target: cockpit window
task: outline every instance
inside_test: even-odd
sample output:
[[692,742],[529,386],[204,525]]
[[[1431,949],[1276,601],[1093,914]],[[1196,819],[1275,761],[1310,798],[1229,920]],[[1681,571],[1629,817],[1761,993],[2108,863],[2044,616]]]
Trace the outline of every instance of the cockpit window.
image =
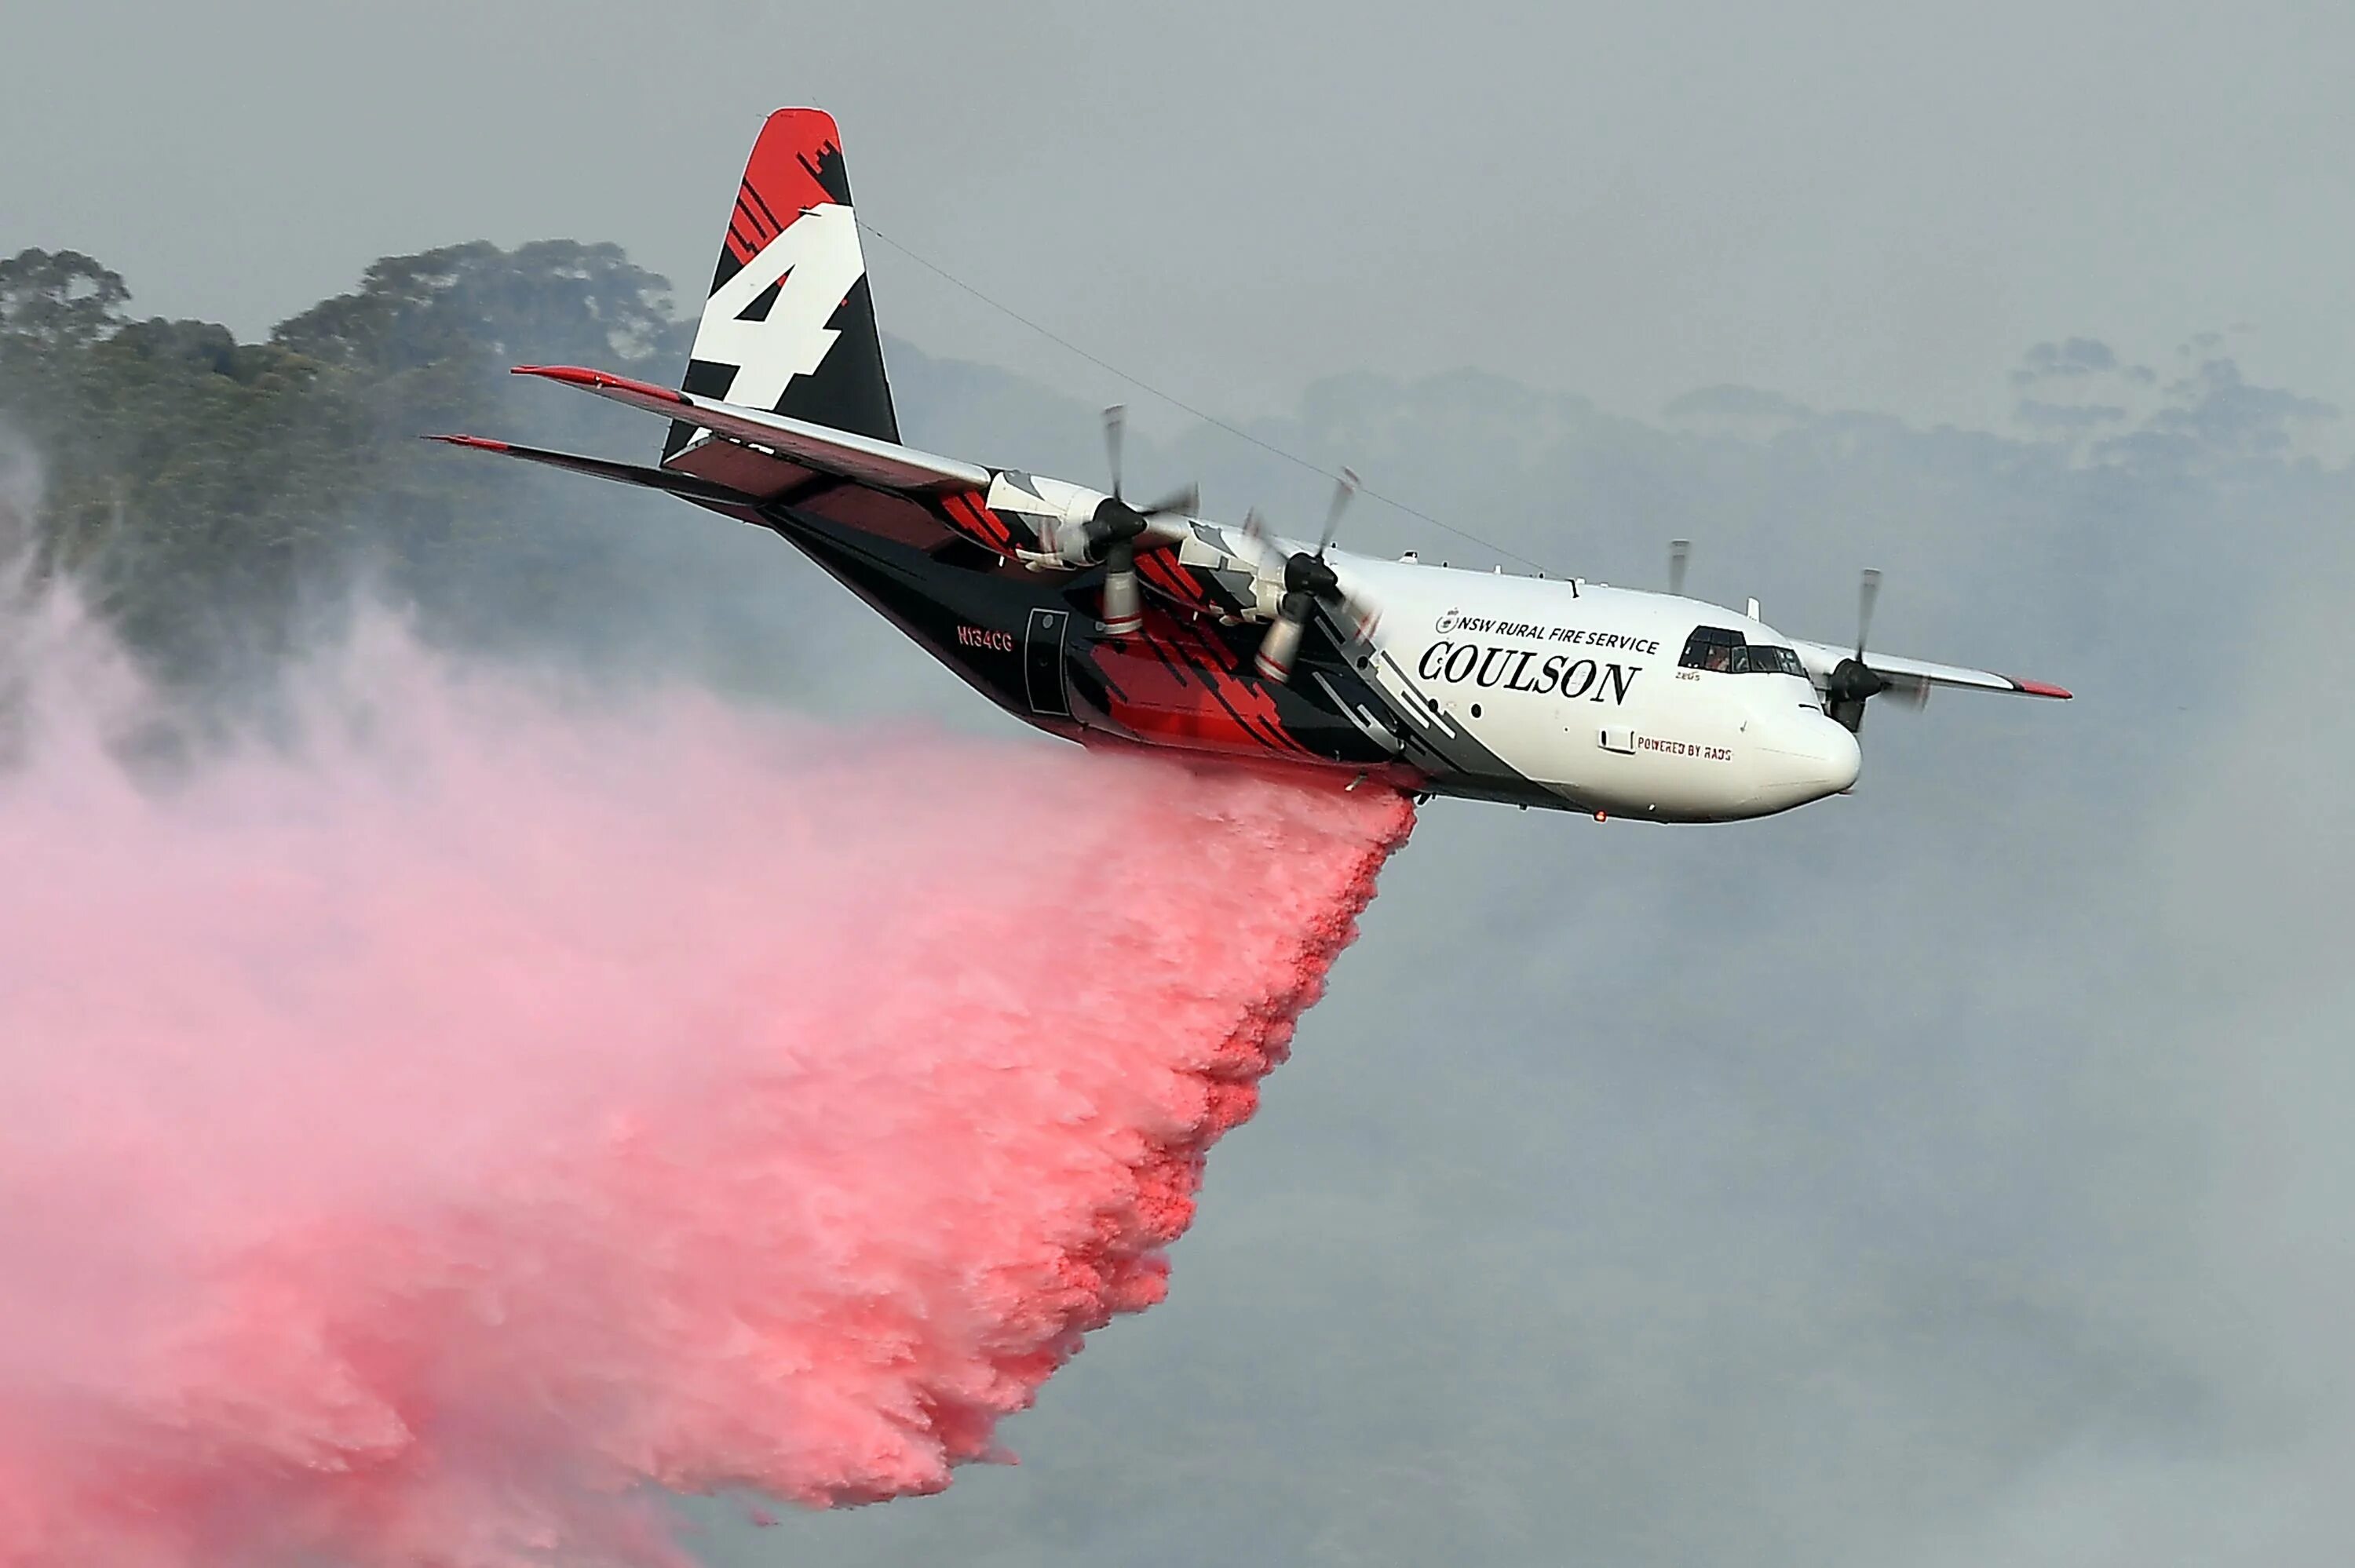
[[1732,673],[1774,673],[1806,676],[1806,671],[1792,649],[1769,645],[1748,645],[1741,631],[1707,626],[1696,629],[1687,641],[1678,662],[1681,668]]
[[1700,627],[1691,633],[1678,662],[1682,668],[1724,672],[1734,670],[1745,641],[1740,632],[1722,628]]
[[1736,668],[1755,673],[1778,673],[1806,677],[1806,672],[1794,651],[1788,648],[1764,645],[1749,645],[1742,652],[1746,654],[1746,664],[1737,660]]

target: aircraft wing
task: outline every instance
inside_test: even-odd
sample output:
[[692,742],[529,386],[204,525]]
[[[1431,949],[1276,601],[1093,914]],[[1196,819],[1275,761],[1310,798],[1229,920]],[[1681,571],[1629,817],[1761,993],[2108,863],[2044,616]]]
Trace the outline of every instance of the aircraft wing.
[[[1931,687],[1941,685],[2067,700],[2073,694],[2059,686],[1982,670],[1903,658],[1869,651],[1863,662],[1890,685],[1887,694],[1915,705],[1926,700]],[[1799,641],[1793,645],[1801,661],[1819,685],[1842,661],[1854,656],[1851,649]]]
[[994,476],[983,467],[862,435],[594,370],[570,366],[517,366],[514,373],[548,378],[776,453],[798,466],[892,492],[945,493],[987,489]]

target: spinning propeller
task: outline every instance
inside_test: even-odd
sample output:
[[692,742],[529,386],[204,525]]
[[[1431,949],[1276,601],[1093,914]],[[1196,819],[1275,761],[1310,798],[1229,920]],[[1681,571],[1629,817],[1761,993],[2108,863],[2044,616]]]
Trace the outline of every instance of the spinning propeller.
[[[1346,615],[1362,634],[1374,622],[1375,611],[1344,589],[1325,557],[1337,535],[1341,515],[1359,485],[1354,471],[1343,469],[1315,552],[1296,551],[1283,558],[1280,570],[1283,590],[1275,618],[1263,639],[1255,662],[1261,676],[1277,684],[1287,683],[1309,618],[1317,604],[1325,605],[1339,618]],[[1247,516],[1243,535],[1261,571],[1273,574],[1276,569],[1256,510]]]
[[1126,504],[1122,493],[1125,407],[1115,405],[1103,409],[1103,419],[1113,493],[1098,505],[1083,529],[1087,559],[1102,558],[1107,566],[1103,592],[1102,617],[1106,635],[1131,635],[1142,626],[1142,599],[1135,563],[1135,543],[1158,517],[1191,515],[1199,507],[1199,491],[1191,484],[1141,510]]
[[1861,574],[1859,605],[1859,630],[1854,657],[1842,659],[1828,677],[1825,689],[1828,715],[1854,733],[1859,733],[1867,700],[1891,690],[1890,683],[1864,662],[1869,627],[1881,581],[1880,570],[1867,567]]

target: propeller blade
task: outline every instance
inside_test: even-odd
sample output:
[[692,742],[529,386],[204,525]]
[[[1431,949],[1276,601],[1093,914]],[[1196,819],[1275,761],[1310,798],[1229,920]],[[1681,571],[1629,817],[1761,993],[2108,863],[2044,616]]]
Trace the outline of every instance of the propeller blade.
[[1275,556],[1260,513],[1254,508],[1248,511],[1240,529],[1234,536],[1240,543],[1241,555],[1250,561],[1255,572],[1266,575],[1281,574],[1284,563]]
[[1141,509],[1143,514],[1148,517],[1191,517],[1198,514],[1200,503],[1199,486],[1191,483]]
[[1669,543],[1669,594],[1681,597],[1691,549],[1690,540],[1676,539]]
[[1320,560],[1335,538],[1342,514],[1359,486],[1359,477],[1350,470],[1345,467],[1340,473],[1332,503],[1315,554]]
[[1123,538],[1115,540],[1109,547],[1106,557],[1107,568],[1103,588],[1102,616],[1107,636],[1129,636],[1142,628],[1142,599],[1135,566],[1135,546],[1132,539]]
[[1263,637],[1254,662],[1262,677],[1279,685],[1287,683],[1302,640],[1305,623],[1313,603],[1308,593],[1296,591],[1284,594],[1277,616]]
[[1908,708],[1918,709],[1925,706],[1931,694],[1931,685],[1927,681],[1883,678],[1883,687],[1876,695],[1883,701],[1896,704]]
[[1114,405],[1105,408],[1103,416],[1112,486],[1112,494],[1114,499],[1122,498],[1122,465],[1125,415],[1124,405]]
[[1870,624],[1881,582],[1882,573],[1876,568],[1865,568],[1861,575],[1859,605],[1859,630],[1856,656],[1859,662],[1863,662]]
[[1337,608],[1353,628],[1354,640],[1360,641],[1370,641],[1380,618],[1379,608],[1369,601],[1344,589],[1338,596]]

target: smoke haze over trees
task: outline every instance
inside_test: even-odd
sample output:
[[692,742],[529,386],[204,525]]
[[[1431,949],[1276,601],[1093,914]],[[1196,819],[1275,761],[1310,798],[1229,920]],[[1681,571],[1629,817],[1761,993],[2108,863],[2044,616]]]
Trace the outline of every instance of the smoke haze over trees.
[[[482,241],[376,262],[354,291],[319,302],[252,344],[211,323],[138,318],[126,281],[80,253],[29,250],[0,264],[0,414],[48,465],[43,560],[94,575],[125,634],[173,671],[197,677],[235,660],[284,650],[302,614],[361,569],[448,634],[489,646],[558,643],[586,657],[647,637],[704,670],[782,634],[743,593],[720,532],[630,495],[433,449],[414,437],[453,429],[630,455],[651,448],[645,418],[507,376],[515,362],[591,364],[659,382],[676,381],[693,327],[675,314],[671,286],[609,246],[551,239],[505,251]],[[2006,513],[2040,482],[2106,507],[2183,506],[2186,487],[2230,483],[2246,471],[2321,478],[2328,471],[2296,455],[2339,411],[2317,399],[2245,383],[2221,334],[2190,342],[2165,369],[2123,363],[2107,345],[2083,338],[2030,347],[2012,378],[2025,439],[1913,428],[1870,414],[1817,412],[1756,388],[1705,387],[1671,401],[1657,427],[1474,372],[1404,384],[1361,375],[1318,383],[1293,417],[1254,421],[1253,433],[1324,468],[1354,463],[1374,486],[1553,570],[1648,580],[1666,537],[1685,533],[1732,556],[1789,507],[1853,521],[1858,549],[1904,548],[1924,482]],[[989,461],[1091,478],[1101,462],[1092,408],[988,367],[934,359],[895,341],[891,366],[912,440]],[[1199,425],[1139,462],[1202,480],[1213,513],[1237,516],[1252,503],[1311,520],[1325,477]],[[1351,519],[1356,535],[1486,565],[1496,553],[1375,504]],[[684,596],[708,607],[698,630],[653,623],[649,612]],[[1837,583],[1849,563],[1828,558],[1810,579]],[[2115,536],[2067,542],[2081,552],[2115,548]],[[2004,582],[2040,579],[1992,560]]]
[[[1696,541],[1691,588],[1808,637],[1848,634],[1859,566],[1887,570],[1877,643],[2071,684],[2067,709],[1942,694],[1924,714],[1875,713],[1857,795],[1739,831],[1653,831],[1442,804],[1429,812],[1253,1124],[1223,1146],[1167,1307],[1104,1334],[1009,1434],[1024,1467],[967,1476],[943,1499],[787,1522],[785,1545],[718,1521],[708,1552],[745,1565],[817,1550],[842,1563],[1833,1563],[2340,1562],[2355,1545],[2341,1476],[2355,1449],[2343,1325],[2355,1311],[2340,888],[2351,874],[2340,791],[2355,747],[2335,662],[2355,472],[2302,454],[2339,416],[2296,389],[2252,385],[2224,333],[2150,364],[2086,337],[2021,345],[2010,433],[1919,426],[1738,387],[1696,389],[1644,421],[1487,375],[1332,378],[1252,432],[1561,572],[1658,584],[1670,536]],[[625,456],[655,450],[659,423],[504,375],[508,363],[581,361],[670,382],[684,355],[662,286],[610,249],[553,242],[396,259],[255,344],[199,323],[139,320],[136,287],[77,257],[27,252],[0,270],[0,414],[48,467],[44,559],[89,573],[136,648],[192,684],[271,659],[365,572],[452,644],[674,674],[849,709],[996,725],[962,687],[776,541],[663,501],[416,442],[449,428]],[[887,344],[907,439],[925,448],[1092,481],[1101,471],[1095,405],[1134,393],[1056,387]],[[1186,428],[1130,454],[1139,491],[1199,476],[1210,513],[1314,527],[1326,482],[1210,429]],[[1487,567],[1494,555],[1369,500],[1350,514],[1343,544]]]

